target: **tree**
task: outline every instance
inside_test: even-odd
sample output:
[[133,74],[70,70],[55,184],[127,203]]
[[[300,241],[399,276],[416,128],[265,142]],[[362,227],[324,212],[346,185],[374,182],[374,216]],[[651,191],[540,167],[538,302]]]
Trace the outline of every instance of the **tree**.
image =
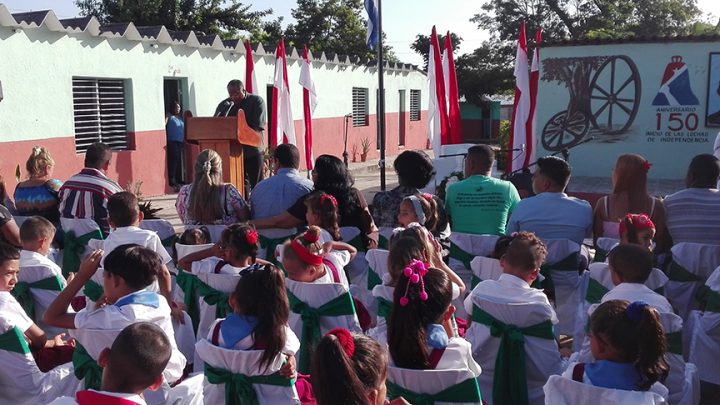
[[499,45],[486,41],[472,53],[462,55],[455,61],[458,85],[460,96],[464,96],[467,101],[477,105],[481,105],[483,95],[491,95],[510,92],[514,85],[514,80],[512,64],[507,62],[513,60],[507,58],[500,49],[496,49]]
[[137,26],[150,26],[163,25],[170,30],[181,31],[192,30],[202,32],[208,35],[220,35],[226,38],[236,37],[239,30],[254,32],[262,31],[262,18],[271,14],[273,10],[250,11],[251,5],[245,5],[237,0],[224,1],[220,0],[74,0],[83,15],[93,15],[103,23],[133,22]]
[[[428,64],[430,41],[430,37],[422,34],[417,34],[416,39],[410,46],[415,52],[420,54],[423,58],[424,62],[424,69],[427,70]],[[450,35],[454,53],[459,49],[460,43],[464,40],[454,33],[451,32]],[[445,36],[441,34],[438,34],[438,39],[440,46],[444,49]]]
[[[365,59],[375,59],[375,51],[366,46],[366,29],[363,17],[364,9],[362,0],[298,0],[296,8],[292,9],[292,15],[297,23],[289,25],[286,31],[286,39],[291,46],[302,47],[305,43],[313,53],[322,52],[361,57]],[[394,54],[389,46],[384,46],[385,60],[390,61],[396,61]]]

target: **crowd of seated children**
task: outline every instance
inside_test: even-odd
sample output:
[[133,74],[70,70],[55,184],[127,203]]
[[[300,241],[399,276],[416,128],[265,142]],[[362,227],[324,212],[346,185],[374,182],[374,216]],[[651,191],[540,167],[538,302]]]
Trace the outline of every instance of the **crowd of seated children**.
[[179,260],[178,267],[185,271],[197,273],[231,274],[236,275],[246,268],[256,263],[267,263],[261,259],[257,259],[258,249],[258,233],[252,225],[241,223],[229,225],[222,233],[220,241],[211,247],[197,252],[191,253]]

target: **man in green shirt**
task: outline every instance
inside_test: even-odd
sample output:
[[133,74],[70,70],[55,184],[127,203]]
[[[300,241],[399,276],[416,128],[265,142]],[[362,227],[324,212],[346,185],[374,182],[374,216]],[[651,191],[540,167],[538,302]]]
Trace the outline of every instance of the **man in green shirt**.
[[452,231],[462,233],[500,235],[505,233],[507,221],[520,198],[515,186],[510,182],[492,178],[490,174],[495,157],[493,150],[488,145],[476,145],[469,148],[465,161],[465,171],[466,179],[447,187],[445,205],[450,219]]

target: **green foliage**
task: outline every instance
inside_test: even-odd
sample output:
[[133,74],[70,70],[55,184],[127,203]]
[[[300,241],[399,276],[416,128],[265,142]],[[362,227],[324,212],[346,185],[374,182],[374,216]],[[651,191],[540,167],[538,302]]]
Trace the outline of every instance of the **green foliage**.
[[[505,120],[500,122],[500,125],[498,138],[498,142],[500,150],[505,150],[509,149],[510,129],[510,121]],[[496,153],[497,167],[498,171],[504,171],[506,168],[507,153]]]
[[[430,43],[430,36],[419,34],[416,37],[416,39],[410,46],[414,51],[422,56],[424,61],[424,69],[427,70],[428,64],[429,53]],[[464,40],[454,33],[450,32],[451,41],[453,46],[453,54],[459,49],[460,43]],[[440,47],[444,50],[445,35],[438,34],[438,39]]]
[[273,10],[251,11],[252,5],[245,5],[237,0],[82,0],[74,0],[83,15],[94,15],[103,23],[133,22],[137,26],[151,26],[164,25],[168,30],[183,31],[192,30],[202,32],[208,35],[220,35],[225,38],[236,37],[239,31],[243,30],[253,32],[258,32],[262,30],[262,18],[271,14]]

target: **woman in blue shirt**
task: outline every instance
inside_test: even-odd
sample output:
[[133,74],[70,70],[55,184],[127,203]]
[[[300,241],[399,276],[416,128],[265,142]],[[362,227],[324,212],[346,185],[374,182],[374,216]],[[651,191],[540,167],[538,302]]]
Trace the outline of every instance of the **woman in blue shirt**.
[[169,184],[176,192],[183,185],[182,174],[182,169],[181,165],[184,141],[184,121],[181,115],[182,111],[182,107],[178,101],[173,101],[166,116],[167,155]]

